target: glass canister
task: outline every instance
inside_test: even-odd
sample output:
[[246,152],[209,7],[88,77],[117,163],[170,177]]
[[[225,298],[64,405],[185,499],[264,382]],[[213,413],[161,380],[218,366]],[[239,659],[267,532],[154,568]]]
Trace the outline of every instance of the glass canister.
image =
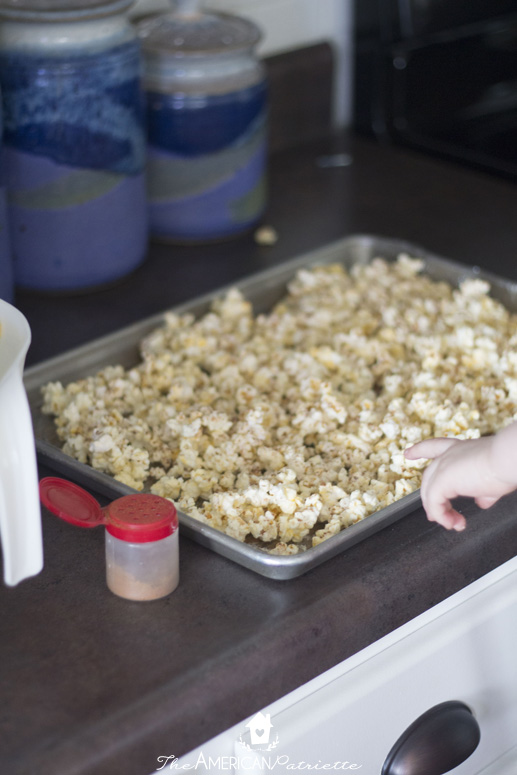
[[204,241],[228,237],[248,230],[258,221],[266,205],[267,87],[263,65],[254,53],[261,36],[260,30],[252,22],[233,15],[197,10],[196,3],[182,2],[175,10],[138,23],[138,33],[142,43],[147,114],[148,150],[148,191],[151,236],[159,239],[181,242]]
[[16,285],[29,289],[70,291],[103,285],[122,277],[141,263],[146,255],[148,228],[145,180],[145,129],[140,74],[140,48],[133,25],[126,18],[130,0],[4,0],[0,6],[0,77],[4,106],[4,140],[11,244]]
[[7,213],[6,186],[5,175],[5,164],[2,140],[3,134],[3,118],[0,99],[0,299],[12,303],[14,298],[14,276],[10,244],[9,227]]

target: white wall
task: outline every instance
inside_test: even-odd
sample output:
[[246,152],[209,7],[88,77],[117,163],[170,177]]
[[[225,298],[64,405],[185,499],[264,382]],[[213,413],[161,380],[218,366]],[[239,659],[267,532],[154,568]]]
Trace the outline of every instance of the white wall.
[[[352,67],[351,44],[351,29],[352,21],[351,0],[201,0],[201,7],[231,12],[254,20],[264,32],[264,37],[258,52],[264,56],[277,53],[323,41],[330,41],[334,47],[337,65],[334,106],[335,124],[340,125],[349,123],[351,108],[351,81]],[[143,13],[147,10],[160,10],[171,6],[166,0],[138,0],[133,12]]]

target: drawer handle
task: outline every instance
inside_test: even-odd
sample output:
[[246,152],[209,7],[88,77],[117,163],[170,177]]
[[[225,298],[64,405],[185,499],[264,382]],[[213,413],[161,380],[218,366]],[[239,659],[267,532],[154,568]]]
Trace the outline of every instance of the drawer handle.
[[480,740],[480,728],[470,708],[460,701],[447,701],[431,708],[414,721],[399,738],[387,756],[383,766],[381,775],[441,775],[453,769],[466,760],[476,749]]

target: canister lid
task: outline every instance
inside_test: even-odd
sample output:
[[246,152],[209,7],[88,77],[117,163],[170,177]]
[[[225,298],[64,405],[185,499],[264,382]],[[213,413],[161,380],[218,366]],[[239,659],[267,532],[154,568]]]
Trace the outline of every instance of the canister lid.
[[132,6],[135,0],[0,0],[0,17],[24,21],[45,21],[49,22],[70,21],[108,16],[123,12]]
[[178,527],[177,513],[174,504],[170,501],[154,494],[131,494],[117,499],[103,509],[99,503],[90,493],[72,482],[56,477],[45,477],[39,484],[40,497],[42,504],[61,519],[77,526],[89,528],[104,524],[108,533],[121,540],[134,543],[145,543],[162,539],[174,533]]
[[141,22],[137,26],[138,35],[145,51],[158,54],[163,54],[180,57],[211,56],[253,49],[263,36],[260,30],[252,21],[229,14],[210,11],[187,14],[179,10],[157,16]]

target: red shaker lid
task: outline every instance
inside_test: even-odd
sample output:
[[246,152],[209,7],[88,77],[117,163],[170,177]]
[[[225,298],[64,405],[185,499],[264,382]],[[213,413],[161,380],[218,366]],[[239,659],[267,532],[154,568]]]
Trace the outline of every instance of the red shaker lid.
[[128,542],[141,543],[159,540],[172,534],[178,528],[178,523],[176,510],[172,502],[159,496],[151,494],[135,494],[121,497],[110,504],[106,509],[106,530],[115,537]]
[[55,477],[46,477],[39,482],[40,498],[43,505],[63,520],[75,525],[88,528],[104,525],[110,534],[124,541],[135,543],[144,543],[162,539],[175,532],[178,527],[177,513],[173,502],[159,496],[150,494],[131,494],[115,500],[109,506],[102,508],[96,499],[81,487],[69,481]]
[[40,499],[45,507],[62,519],[77,526],[89,528],[104,524],[105,518],[102,508],[96,499],[81,487],[69,481],[55,477],[46,477],[40,481],[39,487]]

